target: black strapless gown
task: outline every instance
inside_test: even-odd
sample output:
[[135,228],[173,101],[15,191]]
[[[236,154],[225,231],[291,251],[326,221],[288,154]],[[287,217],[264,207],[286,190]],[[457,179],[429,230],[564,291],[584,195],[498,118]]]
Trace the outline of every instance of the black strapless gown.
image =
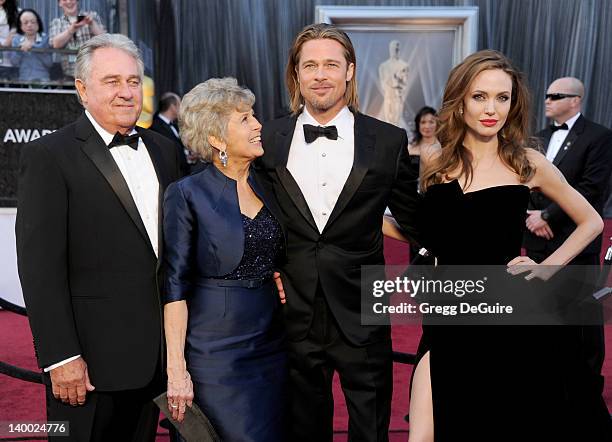
[[[597,392],[597,380],[592,378],[587,367],[578,356],[579,342],[571,327],[529,326],[451,326],[424,325],[418,353],[419,359],[429,350],[434,414],[435,441],[610,441],[610,419],[602,399]],[[430,186],[424,196],[421,224],[425,246],[437,256],[440,265],[504,265],[520,254],[530,188],[523,185],[502,185],[464,194],[457,180],[451,182]]]

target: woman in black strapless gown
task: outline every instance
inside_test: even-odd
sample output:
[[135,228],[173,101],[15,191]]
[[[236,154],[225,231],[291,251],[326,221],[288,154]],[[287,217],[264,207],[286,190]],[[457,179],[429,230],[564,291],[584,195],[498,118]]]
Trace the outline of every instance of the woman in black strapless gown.
[[[500,52],[487,50],[472,54],[451,71],[445,92],[438,135],[443,148],[421,152],[423,200],[421,227],[424,245],[437,257],[440,265],[508,265],[511,272],[517,264],[532,265],[536,275],[540,267],[527,257],[519,257],[530,188],[538,188],[559,204],[578,225],[574,233],[544,264],[565,265],[601,231],[603,223],[596,211],[567,183],[553,165],[536,150],[527,148],[527,93],[520,75]],[[609,440],[610,419],[601,398],[592,387],[579,358],[572,357],[575,344],[567,327],[425,325],[412,382],[410,413],[410,441],[550,441],[571,440],[590,441]]]

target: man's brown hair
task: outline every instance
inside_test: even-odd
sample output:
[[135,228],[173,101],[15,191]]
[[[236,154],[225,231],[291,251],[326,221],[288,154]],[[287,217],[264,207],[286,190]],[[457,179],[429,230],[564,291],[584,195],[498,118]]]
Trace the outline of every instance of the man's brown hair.
[[[301,94],[298,79],[298,68],[301,49],[304,43],[311,40],[320,39],[330,39],[338,42],[344,49],[344,54],[347,64],[347,68],[352,62],[356,70],[356,60],[355,51],[351,41],[347,34],[333,25],[322,23],[306,26],[296,37],[290,50],[286,70],[285,77],[290,99],[290,106],[292,113],[297,114],[304,103],[304,100]],[[349,108],[354,111],[358,111],[358,94],[357,87],[356,76],[354,73],[351,80],[347,82],[345,96],[346,103]]]

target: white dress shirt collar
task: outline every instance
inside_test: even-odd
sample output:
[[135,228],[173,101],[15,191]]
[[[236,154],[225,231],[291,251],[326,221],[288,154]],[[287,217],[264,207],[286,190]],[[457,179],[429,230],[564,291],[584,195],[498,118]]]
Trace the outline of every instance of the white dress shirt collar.
[[[105,130],[95,119],[88,110],[85,110],[85,114],[92,124],[99,135],[100,135],[106,146],[108,146],[114,138],[115,134],[112,134]],[[137,132],[133,127],[128,135],[131,135]],[[141,141],[143,140],[139,140],[139,145]]]
[[[568,127],[568,131],[572,129],[573,126],[581,114],[579,111],[578,113],[566,121],[565,122],[565,123]],[[555,120],[554,125],[556,126],[560,126],[560,124],[558,124]]]
[[167,118],[167,117],[160,113],[158,113],[158,117],[164,122],[169,125],[173,124],[172,123],[171,120]]
[[[566,121],[567,129],[559,129],[554,132],[551,137],[548,146],[546,157],[549,161],[554,162],[555,159],[563,145],[570,131],[577,120],[580,117],[581,113],[579,112],[571,118]],[[559,126],[555,120],[554,125]]]
[[347,123],[351,125],[351,130],[354,128],[352,127],[354,119],[353,115],[347,106],[344,106],[329,122],[324,125],[322,125],[310,114],[304,105],[303,111],[298,118],[298,122],[302,124],[310,124],[316,126],[336,126],[338,130],[339,137],[343,138],[340,132],[340,128],[346,128]]
[[177,130],[173,124],[172,124],[171,120],[166,117],[160,113],[159,112],[158,117],[169,126],[174,135],[177,139],[180,139],[180,136]]

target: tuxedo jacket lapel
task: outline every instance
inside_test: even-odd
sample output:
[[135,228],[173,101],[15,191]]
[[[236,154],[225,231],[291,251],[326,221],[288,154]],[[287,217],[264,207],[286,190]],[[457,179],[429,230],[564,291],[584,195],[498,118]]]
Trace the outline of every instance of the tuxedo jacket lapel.
[[568,151],[572,148],[579,136],[584,130],[584,120],[581,115],[576,121],[569,132],[564,141],[557,154],[554,159],[553,164],[558,167],[565,157]]
[[276,148],[275,169],[279,180],[290,198],[304,218],[318,233],[318,228],[306,201],[297,183],[287,168],[287,164],[289,152],[297,118],[295,115],[289,120],[290,124],[287,125],[286,130],[276,133],[274,139]]
[[374,154],[375,136],[368,132],[361,114],[355,111],[354,116],[354,160],[352,169],[325,226],[324,231],[333,223],[342,212],[351,199],[363,180],[371,163]]
[[85,115],[83,115],[77,124],[77,138],[83,143],[81,148],[94,164],[99,171],[104,177],[145,240],[149,245],[153,253],[153,248],[139,213],[128,186],[120,170],[114,160],[109,150],[95,130]]

